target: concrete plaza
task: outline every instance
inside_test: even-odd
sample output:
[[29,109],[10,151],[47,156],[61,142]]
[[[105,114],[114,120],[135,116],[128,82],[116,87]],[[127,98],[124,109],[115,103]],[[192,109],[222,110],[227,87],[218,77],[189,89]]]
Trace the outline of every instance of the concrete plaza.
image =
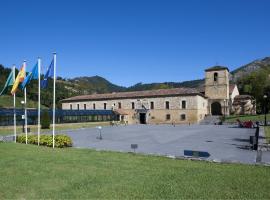
[[[83,148],[91,148],[99,150],[104,150],[130,152],[132,151],[131,144],[138,144],[138,149],[135,151],[139,153],[172,156],[184,156],[184,150],[192,150],[209,152],[211,156],[207,159],[225,162],[255,163],[257,152],[249,149],[249,137],[255,134],[255,129],[247,129],[224,125],[221,126],[217,125],[176,125],[175,127],[171,125],[130,125],[124,126],[103,127],[101,131],[103,140],[98,139],[99,135],[99,130],[96,128],[92,128],[68,131],[63,131],[67,134],[72,137],[74,143],[74,147]],[[270,161],[270,152],[263,152],[263,162]]]

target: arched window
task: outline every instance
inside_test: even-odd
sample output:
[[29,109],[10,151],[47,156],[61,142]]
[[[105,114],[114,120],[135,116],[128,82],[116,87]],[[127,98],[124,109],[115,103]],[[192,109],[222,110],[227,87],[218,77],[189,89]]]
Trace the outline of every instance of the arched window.
[[218,73],[216,71],[214,74],[214,82],[217,82],[218,78]]

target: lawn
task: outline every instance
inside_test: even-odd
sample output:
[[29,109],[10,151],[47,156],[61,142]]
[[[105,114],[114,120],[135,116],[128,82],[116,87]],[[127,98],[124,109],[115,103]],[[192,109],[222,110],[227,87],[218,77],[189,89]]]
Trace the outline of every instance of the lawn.
[[1,199],[91,199],[95,198],[104,199],[216,199],[270,199],[270,167],[234,164],[219,164],[206,162],[182,160],[177,160],[161,157],[135,155],[127,153],[102,152],[86,149],[77,149],[73,148],[65,149],[54,149],[29,145],[9,143],[0,143],[0,175],[1,179],[0,184],[0,191]]
[[[88,128],[98,126],[108,126],[109,124],[109,122],[87,122],[85,123],[74,123],[60,124],[56,124],[56,131],[65,130],[75,129],[84,128]],[[13,126],[0,126],[0,135],[10,135],[14,133],[14,131]],[[33,133],[37,132],[37,125],[31,125],[27,127],[30,127],[31,133]],[[17,134],[21,134],[22,132],[22,126],[17,126]],[[41,132],[47,132],[52,131],[52,126],[51,124],[50,129],[41,129]]]
[[[264,124],[264,117],[266,116],[262,115],[233,115],[229,116],[226,116],[226,120],[224,121],[229,122],[236,122],[237,118],[238,119],[242,121],[248,121],[250,120],[254,122],[259,121],[263,122]],[[267,121],[269,121],[270,119],[270,114],[267,114]]]

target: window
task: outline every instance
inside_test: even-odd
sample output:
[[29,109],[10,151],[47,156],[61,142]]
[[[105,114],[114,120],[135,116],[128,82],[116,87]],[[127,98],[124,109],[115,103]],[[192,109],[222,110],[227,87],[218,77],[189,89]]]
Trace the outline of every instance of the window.
[[86,104],[84,104],[84,110],[86,110]]
[[170,120],[171,118],[170,114],[167,114],[166,116],[166,120]]
[[79,104],[77,104],[77,110],[79,110]]
[[70,110],[72,110],[72,104],[70,104]]
[[106,110],[107,105],[108,104],[104,103],[104,110]]
[[93,108],[95,111],[96,107],[95,103],[93,103],[93,104]]
[[185,114],[181,114],[180,117],[180,119],[181,121],[185,121],[186,119],[186,115]]
[[165,105],[166,104],[165,108],[166,106],[166,109],[169,109],[170,105],[169,106],[169,101],[166,101]]
[[150,109],[154,109],[154,102],[150,102]]
[[135,104],[136,103],[132,102],[132,109],[135,109]]
[[186,101],[184,99],[182,102],[182,109],[186,109]]
[[218,73],[216,71],[214,74],[214,82],[217,82],[218,78]]
[[121,102],[118,103],[118,108],[121,109]]

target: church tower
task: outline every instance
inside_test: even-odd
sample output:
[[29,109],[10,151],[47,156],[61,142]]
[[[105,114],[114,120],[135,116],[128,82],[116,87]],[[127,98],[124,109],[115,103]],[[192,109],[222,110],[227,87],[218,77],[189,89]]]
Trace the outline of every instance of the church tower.
[[229,96],[229,69],[226,67],[219,66],[215,66],[205,70],[205,95],[208,99],[208,113],[212,115],[228,115],[229,113],[228,104],[229,106],[229,101],[230,97]]

